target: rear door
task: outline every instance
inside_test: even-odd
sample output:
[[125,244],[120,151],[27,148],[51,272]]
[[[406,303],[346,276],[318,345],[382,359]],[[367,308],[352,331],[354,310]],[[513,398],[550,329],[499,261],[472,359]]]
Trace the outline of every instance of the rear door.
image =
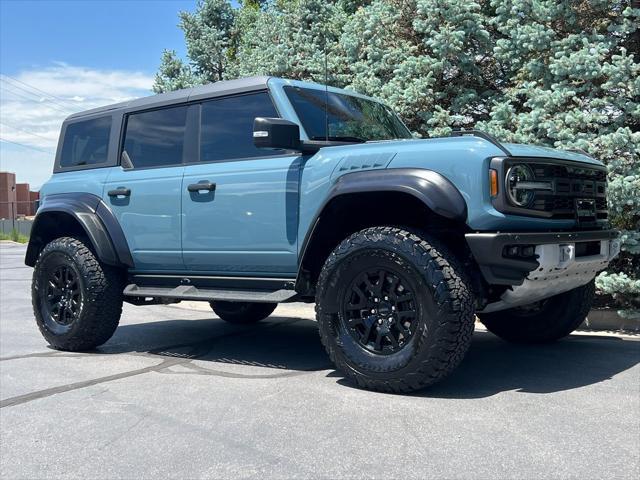
[[183,222],[182,227],[183,254],[186,267],[191,270],[223,275],[295,276],[297,265],[297,239],[299,176],[302,157],[297,154],[255,148],[253,144],[253,122],[255,117],[278,117],[268,92],[262,91],[210,100],[201,104],[200,143],[198,162],[186,165],[182,189]]
[[135,265],[137,271],[184,271],[181,248],[181,188],[184,169],[182,160],[188,152],[187,132],[190,106],[181,105],[165,108],[133,113],[126,116],[121,151],[121,165],[113,169],[108,178],[103,197],[118,219],[127,239]]

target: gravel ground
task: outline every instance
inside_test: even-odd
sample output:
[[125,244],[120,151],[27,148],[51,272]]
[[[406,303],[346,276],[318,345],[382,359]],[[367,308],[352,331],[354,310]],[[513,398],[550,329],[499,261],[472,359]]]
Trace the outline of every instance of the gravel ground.
[[34,324],[29,297],[31,269],[23,265],[24,245],[0,244],[0,478],[364,478],[639,478],[640,469],[640,343],[635,336],[578,334],[553,345],[538,347],[512,346],[485,332],[477,329],[470,352],[459,369],[447,380],[420,394],[404,396],[368,392],[355,388],[331,367],[319,341],[311,307],[304,305],[281,305],[271,318],[253,327],[230,326],[199,305],[136,307],[127,305],[115,336],[95,353],[69,354],[49,349]]

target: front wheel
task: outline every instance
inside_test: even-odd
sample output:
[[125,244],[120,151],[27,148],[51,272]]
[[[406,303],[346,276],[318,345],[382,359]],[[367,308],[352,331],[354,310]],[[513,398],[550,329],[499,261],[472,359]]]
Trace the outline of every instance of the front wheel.
[[595,280],[587,284],[569,291],[529,305],[490,313],[479,313],[478,317],[490,332],[508,341],[516,343],[547,343],[555,341],[567,336],[581,325],[590,310],[595,294]]
[[32,301],[36,322],[43,336],[54,348],[69,351],[79,351],[92,349],[104,343],[112,336],[118,325],[122,311],[123,297],[123,277],[122,272],[99,261],[83,239],[68,237],[62,237],[49,242],[41,252],[34,268],[32,287]]
[[210,305],[215,314],[223,320],[235,324],[248,324],[255,323],[270,316],[277,307],[277,303],[261,303],[241,302],[219,301],[211,301]]
[[421,389],[444,378],[461,362],[470,344],[474,325],[474,302],[472,293],[462,276],[462,269],[454,255],[436,239],[391,227],[374,227],[358,232],[342,242],[329,257],[321,272],[317,286],[316,309],[321,340],[334,364],[361,387],[386,392],[409,392]]

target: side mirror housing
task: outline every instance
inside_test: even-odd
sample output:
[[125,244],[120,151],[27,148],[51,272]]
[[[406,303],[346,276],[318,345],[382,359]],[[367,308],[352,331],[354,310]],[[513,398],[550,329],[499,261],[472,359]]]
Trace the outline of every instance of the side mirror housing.
[[300,150],[301,147],[299,126],[295,123],[290,121],[278,118],[273,118],[257,117],[254,119],[253,134],[254,145],[259,148],[263,148],[293,150]]

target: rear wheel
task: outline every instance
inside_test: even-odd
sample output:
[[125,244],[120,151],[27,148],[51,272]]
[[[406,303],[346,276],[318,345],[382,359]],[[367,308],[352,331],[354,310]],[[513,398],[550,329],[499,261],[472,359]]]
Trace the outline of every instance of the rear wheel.
[[392,227],[375,227],[358,232],[341,243],[330,256],[322,270],[317,286],[316,309],[321,339],[334,364],[361,387],[388,392],[408,392],[421,389],[442,379],[460,363],[470,343],[474,325],[474,303],[472,294],[461,274],[462,270],[453,254],[436,239]]
[[233,324],[248,324],[255,323],[270,316],[277,307],[277,303],[261,303],[239,302],[217,301],[213,301],[209,303],[213,310],[221,319]]
[[118,325],[122,310],[123,296],[123,274],[118,269],[101,264],[82,238],[63,237],[54,240],[45,246],[39,256],[34,269],[32,287],[32,301],[36,322],[43,336],[56,349],[71,351],[79,351],[92,349],[106,342],[113,334]]
[[595,294],[595,282],[592,281],[586,285],[530,305],[491,313],[478,314],[479,318],[489,331],[505,340],[516,343],[543,343],[552,342],[567,336],[581,325],[590,310]]

